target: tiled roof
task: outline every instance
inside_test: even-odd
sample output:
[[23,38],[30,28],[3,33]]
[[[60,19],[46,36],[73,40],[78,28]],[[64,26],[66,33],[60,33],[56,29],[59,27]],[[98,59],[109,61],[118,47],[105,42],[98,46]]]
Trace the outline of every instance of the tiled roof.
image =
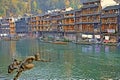
[[80,9],[73,10],[76,12],[79,11],[82,11],[81,7]]
[[92,2],[101,1],[99,0],[88,0],[82,4]]
[[91,5],[86,5],[82,7],[82,9],[89,8],[98,7],[100,5],[93,4]]
[[51,14],[51,16],[58,16],[62,14],[59,13],[55,13],[57,14]]
[[72,11],[67,11],[63,13],[65,14],[74,13],[76,11],[74,10],[70,10]]
[[106,10],[116,9],[120,9],[120,5],[115,5],[113,6],[109,6],[103,9],[103,11]]

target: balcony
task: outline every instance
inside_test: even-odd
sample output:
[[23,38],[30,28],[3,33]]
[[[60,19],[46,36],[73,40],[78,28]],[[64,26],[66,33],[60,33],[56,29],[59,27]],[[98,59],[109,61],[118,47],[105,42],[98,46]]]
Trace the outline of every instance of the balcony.
[[101,18],[109,18],[116,17],[120,14],[103,14],[102,13]]

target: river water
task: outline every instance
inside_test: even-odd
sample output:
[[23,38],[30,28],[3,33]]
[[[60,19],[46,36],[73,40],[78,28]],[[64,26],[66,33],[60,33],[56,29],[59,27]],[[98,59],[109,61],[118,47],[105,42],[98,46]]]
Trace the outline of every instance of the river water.
[[113,46],[95,45],[78,45],[71,43],[70,43],[66,45],[61,45],[48,43],[44,43],[37,40],[31,39],[24,39],[26,40],[14,41],[0,41],[0,80],[12,80],[16,73],[16,70],[14,73],[10,74],[7,73],[7,69],[9,64],[12,62],[13,58],[15,58],[19,60],[24,60],[26,57],[31,56],[38,52],[40,53],[41,60],[42,59],[48,60],[51,59],[51,62],[32,62],[36,65],[35,66],[33,69],[23,72],[19,78],[19,80],[110,80],[108,79],[114,80],[112,79],[116,80],[120,79],[120,47]]

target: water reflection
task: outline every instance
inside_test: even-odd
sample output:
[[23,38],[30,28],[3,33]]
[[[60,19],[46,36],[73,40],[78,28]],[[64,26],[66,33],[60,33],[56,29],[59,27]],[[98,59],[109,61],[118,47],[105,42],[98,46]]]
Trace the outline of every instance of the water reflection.
[[94,47],[95,51],[94,49],[95,53],[100,53],[101,51],[101,45],[95,45],[95,49]]
[[10,41],[10,56],[14,58],[18,57],[17,56],[16,45],[16,41]]
[[97,80],[102,79],[113,79],[120,78],[119,76],[120,74],[120,63],[120,57],[119,59],[120,54],[119,51],[120,53],[119,47],[112,46],[96,45],[76,45],[71,43],[67,45],[59,45],[47,43],[42,43],[36,40],[22,40],[17,42],[13,41],[14,42],[8,41],[1,41],[0,44],[0,63],[3,63],[1,64],[0,65],[0,78],[1,80],[1,76],[5,76],[8,80],[12,78],[15,75],[6,75],[7,71],[7,67],[12,60],[12,58],[17,58],[21,60],[25,59],[25,57],[33,55],[38,52],[40,53],[40,56],[41,58],[46,60],[51,59],[52,62],[44,63],[39,62],[35,62],[35,68],[29,71],[24,72],[21,76],[20,78],[21,80],[25,79],[30,80],[45,79],[43,80],[50,79],[59,79],[63,80],[82,79],[93,79]]
[[82,45],[81,48],[82,53],[112,53],[113,51],[118,54],[119,52],[119,47],[115,46],[111,46],[103,45]]
[[84,53],[89,53],[87,52],[92,53],[93,53],[93,46],[87,45],[89,46],[83,46],[82,49],[83,54]]

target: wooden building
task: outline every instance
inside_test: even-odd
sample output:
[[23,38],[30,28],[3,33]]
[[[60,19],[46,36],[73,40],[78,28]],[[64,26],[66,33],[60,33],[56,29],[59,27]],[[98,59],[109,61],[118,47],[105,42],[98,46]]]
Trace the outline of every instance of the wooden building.
[[0,36],[1,38],[4,37],[8,36],[10,34],[10,30],[9,23],[5,18],[1,19],[0,20]]
[[49,25],[49,19],[48,21],[49,15],[35,15],[37,16],[32,16],[31,19],[31,23],[30,21],[31,28],[30,29],[31,31],[30,32],[32,36],[37,36],[35,37],[42,35],[43,32],[48,31]]
[[49,14],[44,14],[43,16],[42,14],[40,21],[41,19],[40,24],[41,24],[39,33],[40,35],[40,37],[44,38],[44,40],[48,42],[49,41],[51,41],[51,34],[52,36],[50,29],[51,31],[51,23],[52,19],[51,21],[51,15]]
[[81,29],[82,37],[84,37],[92,39],[93,38],[94,39],[95,38],[99,38],[101,37],[96,37],[97,35],[100,36],[100,13],[102,8],[101,7],[101,0],[90,0],[88,1],[84,3],[83,2],[83,6],[82,9],[80,13],[81,13],[80,18],[81,18],[80,21],[81,28],[79,29]]
[[29,31],[29,35],[32,36],[35,34],[36,34],[38,24],[37,23],[38,16],[32,16],[30,20],[30,24],[29,28],[30,26]]
[[15,21],[16,34],[21,37],[24,37],[28,35],[29,29],[29,25],[30,17],[25,17],[17,19],[17,21]]
[[42,20],[44,15],[38,15],[38,19],[39,17],[38,22],[38,29],[37,29],[39,33],[43,31],[44,30],[43,25],[43,20]]
[[[91,42],[95,42],[95,40],[100,41],[104,39],[102,38],[111,38],[115,43],[117,40],[117,38],[120,34],[120,5],[110,6],[107,7],[102,10],[101,4],[101,0],[90,0],[88,1],[83,3],[83,5],[81,9],[68,11],[58,12],[54,12],[47,14],[32,16],[31,19],[30,25],[31,25],[30,29],[29,29],[32,33],[36,35],[38,32],[39,36],[38,34],[39,37],[44,36],[49,37],[51,36],[55,38],[56,37],[63,37],[66,39],[73,41],[81,42],[82,41]],[[115,36],[112,35],[116,35],[117,36]],[[12,34],[12,29],[11,32]],[[105,37],[106,36],[108,37]]]
[[10,32],[10,36],[15,36],[16,35],[16,31],[14,18],[8,18],[7,21],[9,22]]
[[50,23],[51,27],[49,31],[53,34],[54,37],[60,38],[59,39],[64,37],[64,30],[62,24],[63,14],[59,13],[55,13],[51,14],[51,25]]
[[120,32],[120,5],[117,5],[113,6],[109,6],[103,9],[101,15],[101,31],[104,36],[104,42],[116,43],[118,39],[118,35]]
[[82,13],[82,9],[77,9],[79,10],[75,10],[75,24],[76,36],[76,41],[74,42],[79,42],[81,39],[82,27],[82,17],[81,19],[82,15],[81,17]]
[[65,32],[74,32],[75,31],[74,26],[74,22],[75,18],[74,11],[70,11],[62,13],[64,14],[64,19],[62,20],[63,28]]
[[42,16],[42,22],[43,28],[42,26],[42,31],[49,31],[49,30],[51,26],[50,25],[51,21],[50,14],[44,14],[46,15]]
[[72,11],[68,11],[63,13],[64,17],[62,20],[62,24],[64,32],[64,37],[69,40],[75,40],[76,38],[76,32],[74,22],[75,24],[75,11],[73,9]]
[[75,24],[76,28],[75,26],[77,32],[82,32],[82,15],[81,17],[82,13],[82,9],[77,9],[79,10],[75,10]]
[[2,34],[4,36],[14,37],[16,34],[16,32],[14,31],[16,31],[14,18],[4,18],[0,20],[0,24],[1,22],[0,27],[0,34]]
[[63,27],[61,26],[63,17],[64,16],[60,13],[54,13],[52,14],[51,15],[51,30],[49,31],[62,32],[63,31]]

